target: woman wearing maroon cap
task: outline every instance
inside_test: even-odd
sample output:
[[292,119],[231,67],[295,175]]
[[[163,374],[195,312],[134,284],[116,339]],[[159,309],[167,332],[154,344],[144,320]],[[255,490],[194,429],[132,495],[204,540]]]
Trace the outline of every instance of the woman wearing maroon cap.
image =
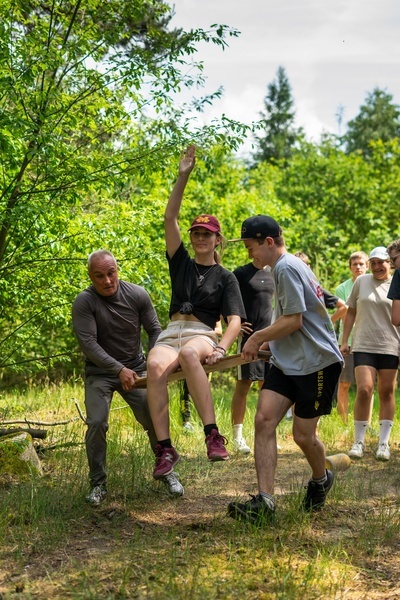
[[[222,239],[219,222],[215,216],[203,214],[195,218],[189,230],[194,259],[190,257],[182,242],[178,221],[179,212],[185,188],[195,164],[195,146],[190,146],[182,156],[179,165],[179,174],[166,207],[164,218],[166,245],[172,289],[172,295],[169,314],[171,320],[166,330],[161,333],[147,360],[148,402],[157,438],[156,462],[152,477],[158,479],[170,473],[179,459],[179,454],[172,445],[170,437],[167,380],[169,374],[180,367],[184,373],[189,391],[204,426],[208,459],[212,461],[227,460],[229,456],[225,447],[226,439],[220,435],[217,428],[209,381],[202,366],[204,362],[211,364],[219,362],[238,335],[245,313],[238,283],[234,275],[220,265],[219,255],[216,250]],[[219,343],[214,328],[221,315],[228,325]]]

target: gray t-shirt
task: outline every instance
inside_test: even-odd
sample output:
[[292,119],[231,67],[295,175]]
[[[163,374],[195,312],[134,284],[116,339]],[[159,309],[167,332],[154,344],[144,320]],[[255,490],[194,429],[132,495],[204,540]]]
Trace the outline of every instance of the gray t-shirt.
[[363,352],[398,356],[400,348],[400,330],[391,323],[391,314],[392,302],[387,296],[390,287],[391,277],[384,281],[378,280],[371,274],[365,274],[357,278],[347,302],[348,306],[356,310],[356,315],[353,334],[352,352]]
[[275,321],[282,315],[302,314],[302,327],[298,330],[285,337],[270,342],[270,347],[272,354],[271,363],[288,375],[308,375],[338,362],[343,363],[343,359],[339,349],[331,320],[324,305],[323,291],[312,270],[300,259],[286,252],[279,259],[272,270],[275,282]]
[[80,346],[86,358],[86,366],[95,365],[116,376],[124,366],[134,370],[143,365],[144,359],[141,340],[141,327],[143,326],[149,337],[149,350],[153,347],[155,342],[161,331],[157,315],[147,292],[140,286],[119,280],[118,290],[115,295],[108,297],[98,294],[93,285],[84,290],[75,298],[72,308],[73,327]]

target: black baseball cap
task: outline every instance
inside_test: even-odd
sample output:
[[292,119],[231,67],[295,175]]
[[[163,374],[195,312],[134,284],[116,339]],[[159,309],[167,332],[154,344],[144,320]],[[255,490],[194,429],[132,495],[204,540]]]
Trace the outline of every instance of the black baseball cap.
[[276,238],[282,235],[282,230],[278,223],[271,217],[264,215],[259,215],[250,217],[243,221],[241,229],[241,237],[230,241],[234,242],[249,239],[264,239],[268,237]]

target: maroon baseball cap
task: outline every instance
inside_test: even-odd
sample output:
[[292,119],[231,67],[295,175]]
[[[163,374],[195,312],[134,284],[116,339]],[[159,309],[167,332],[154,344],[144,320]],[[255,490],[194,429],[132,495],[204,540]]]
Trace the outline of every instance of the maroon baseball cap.
[[194,229],[198,227],[202,227],[213,232],[220,232],[221,228],[219,222],[217,218],[211,215],[206,214],[202,214],[194,219],[188,231],[192,231]]

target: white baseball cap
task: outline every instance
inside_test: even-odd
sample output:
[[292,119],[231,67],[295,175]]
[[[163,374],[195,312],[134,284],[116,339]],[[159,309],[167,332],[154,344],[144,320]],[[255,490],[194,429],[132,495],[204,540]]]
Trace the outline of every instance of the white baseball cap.
[[389,260],[389,255],[387,251],[386,247],[381,246],[375,248],[370,252],[369,256],[369,260],[373,258],[377,258],[381,260]]

